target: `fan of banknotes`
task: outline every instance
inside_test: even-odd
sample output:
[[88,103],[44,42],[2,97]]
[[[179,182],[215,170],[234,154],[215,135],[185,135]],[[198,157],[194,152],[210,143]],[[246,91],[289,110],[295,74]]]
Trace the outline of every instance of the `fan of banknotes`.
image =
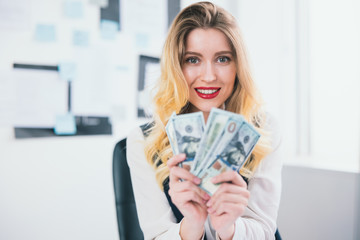
[[230,170],[239,171],[250,155],[260,136],[260,134],[239,114],[215,108],[213,108],[210,113],[206,126],[202,112],[177,115],[173,113],[166,126],[166,132],[168,136],[174,156],[181,153],[186,153],[186,158],[179,166],[188,170],[202,180],[199,186],[212,196],[220,185],[211,183],[211,178],[223,172]]

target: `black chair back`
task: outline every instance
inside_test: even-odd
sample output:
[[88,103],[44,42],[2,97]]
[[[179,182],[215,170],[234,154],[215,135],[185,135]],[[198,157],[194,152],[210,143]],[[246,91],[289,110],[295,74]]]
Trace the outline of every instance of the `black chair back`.
[[126,137],[116,144],[114,149],[113,156],[113,178],[115,197],[117,217],[119,234],[121,240],[143,240],[144,237],[139,224],[135,202],[133,192],[129,168],[127,163],[126,154]]

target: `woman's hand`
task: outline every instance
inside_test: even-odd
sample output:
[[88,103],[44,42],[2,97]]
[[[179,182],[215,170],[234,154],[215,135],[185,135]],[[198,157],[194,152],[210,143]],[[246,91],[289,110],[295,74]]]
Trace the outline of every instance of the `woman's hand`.
[[249,191],[247,189],[247,184],[237,172],[233,171],[227,171],[213,178],[212,181],[214,183],[222,183],[215,193],[207,203],[211,224],[219,235],[222,240],[227,239],[232,239],[235,231],[235,222],[238,217],[242,216],[248,203],[250,195]]
[[170,170],[169,183],[169,194],[172,201],[184,216],[180,230],[180,234],[183,239],[200,239],[204,231],[204,224],[208,215],[207,210],[206,201],[210,199],[210,196],[204,191],[197,186],[201,180],[185,169],[179,167],[176,165],[186,159],[186,154],[179,154],[168,160],[167,164]]

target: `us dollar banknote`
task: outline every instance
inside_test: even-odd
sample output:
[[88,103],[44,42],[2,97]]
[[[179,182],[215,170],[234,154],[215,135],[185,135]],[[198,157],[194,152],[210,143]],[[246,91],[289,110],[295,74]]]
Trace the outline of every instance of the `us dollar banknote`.
[[191,171],[194,175],[198,176],[206,164],[207,155],[211,153],[212,149],[215,148],[215,144],[220,137],[220,135],[229,118],[229,114],[224,111],[219,109],[213,108],[209,115],[204,134],[201,140],[198,152],[195,157],[194,163]]
[[172,147],[174,154],[185,153],[187,158],[179,165],[182,167],[190,171],[197,151],[199,146],[200,141],[203,134],[205,125],[203,116],[202,112],[195,112],[197,113],[192,113],[173,116],[170,119],[166,127],[169,140],[172,139],[169,144],[175,144]]
[[229,143],[233,138],[234,136],[239,130],[243,122],[245,121],[241,115],[233,114],[229,116],[229,118],[220,135],[217,142],[216,142],[214,147],[211,152],[207,155],[206,160],[205,160],[200,172],[198,173],[198,177],[202,178],[202,177],[204,173],[213,163],[217,156],[224,152]]
[[220,185],[211,183],[211,179],[215,176],[226,171],[232,170],[235,171],[239,171],[246,161],[250,155],[252,151],[260,137],[260,135],[251,125],[244,121],[241,125],[239,130],[234,134],[230,141],[226,144],[224,148],[220,146],[220,149],[217,153],[213,154],[211,159],[211,163],[204,171],[201,177],[202,179],[200,186],[203,189],[211,195],[214,194],[217,189]]
[[173,155],[175,155],[179,154],[178,143],[177,145],[176,139],[174,127],[172,119],[176,117],[176,113],[174,112],[173,112],[167,124],[165,129],[171,146],[173,153]]
[[249,157],[260,137],[260,135],[253,126],[246,121],[242,115],[219,109],[213,108],[209,115],[206,126],[205,127],[204,118],[202,112],[177,115],[173,113],[166,126],[166,131],[174,155],[181,153],[186,153],[186,158],[179,166],[185,168],[195,175],[202,179],[200,187],[211,195],[213,195],[220,185],[210,182],[213,177],[226,171],[239,171]]

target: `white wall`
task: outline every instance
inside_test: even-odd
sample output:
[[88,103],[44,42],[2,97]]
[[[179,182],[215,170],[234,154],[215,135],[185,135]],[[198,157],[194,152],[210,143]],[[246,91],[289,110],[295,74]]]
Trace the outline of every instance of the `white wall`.
[[14,140],[12,131],[8,129],[0,129],[0,190],[1,194],[0,203],[0,239],[9,240],[34,239],[94,239],[118,239],[116,216],[112,180],[112,152],[115,141],[114,137],[107,136],[99,137],[83,137],[21,140]]
[[[359,14],[360,8],[360,2],[355,0],[335,1],[318,0],[316,1],[309,1],[309,16],[310,20],[309,31],[309,38],[310,86],[309,95],[311,100],[311,104],[309,109],[311,144],[311,152],[314,158],[319,164],[336,166],[338,170],[340,164],[346,169],[353,169],[360,170],[360,157],[359,153],[360,139],[360,98],[359,94],[360,86],[360,30],[360,18]],[[332,137],[323,137],[328,135]],[[341,164],[338,163],[341,158]]]
[[260,89],[265,101],[266,109],[275,116],[283,131],[283,142],[287,156],[294,156],[296,137],[294,133],[296,118],[296,109],[294,108],[296,99],[296,85],[295,38],[295,12],[294,1],[277,0],[273,1],[258,0],[254,1],[240,1],[238,18],[240,27],[243,33],[245,43],[248,49],[251,66],[254,74],[255,80]]

